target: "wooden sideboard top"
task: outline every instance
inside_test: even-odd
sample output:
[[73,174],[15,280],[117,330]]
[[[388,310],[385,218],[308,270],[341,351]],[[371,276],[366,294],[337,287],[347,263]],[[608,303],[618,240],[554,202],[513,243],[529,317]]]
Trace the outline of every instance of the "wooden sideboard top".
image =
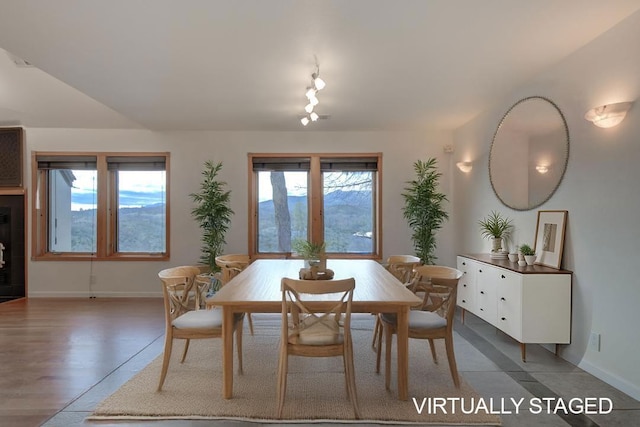
[[522,274],[572,274],[572,271],[552,268],[540,265],[524,266],[519,266],[517,262],[513,263],[506,259],[492,259],[489,254],[484,253],[482,254],[460,254],[460,256],[510,270]]

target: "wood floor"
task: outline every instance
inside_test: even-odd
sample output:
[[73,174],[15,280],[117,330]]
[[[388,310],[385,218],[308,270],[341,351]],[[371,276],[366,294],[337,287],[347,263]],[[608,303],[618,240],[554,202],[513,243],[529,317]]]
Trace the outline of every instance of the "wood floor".
[[26,299],[0,304],[0,424],[4,427],[26,427],[39,426],[115,369],[129,360],[164,333],[164,313],[161,298],[147,299]]

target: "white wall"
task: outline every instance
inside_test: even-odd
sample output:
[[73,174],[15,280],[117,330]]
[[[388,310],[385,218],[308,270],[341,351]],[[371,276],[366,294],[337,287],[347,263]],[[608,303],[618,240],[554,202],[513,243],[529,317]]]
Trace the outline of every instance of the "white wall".
[[[227,238],[226,252],[247,253],[248,195],[248,152],[383,152],[383,174],[383,256],[401,253],[413,253],[409,230],[402,216],[402,192],[406,181],[413,178],[413,162],[419,158],[436,157],[443,175],[441,182],[443,192],[450,194],[450,155],[443,152],[443,146],[452,143],[452,132],[407,133],[361,132],[156,132],[133,130],[100,130],[38,129],[26,129],[27,152],[40,151],[170,151],[171,259],[167,262],[132,262],[98,261],[92,262],[56,261],[30,261],[28,266],[29,282],[29,296],[136,296],[161,295],[156,272],[166,267],[197,262],[200,250],[199,229],[190,214],[193,205],[189,194],[198,190],[204,160],[223,161],[221,177],[232,191],[231,206],[235,213]],[[451,228],[441,230],[437,255],[451,265],[456,265]],[[96,277],[96,283],[90,286],[88,278],[92,275]]]
[[[635,104],[619,126],[609,129],[598,128],[582,118],[587,109],[607,103],[638,100],[640,93],[640,52],[637,42],[640,38],[640,13],[636,13],[628,19],[508,96],[454,133],[455,161],[474,160],[473,172],[465,175],[457,171],[454,175],[455,247],[458,252],[488,252],[489,242],[483,241],[477,228],[477,222],[494,208],[515,220],[517,241],[533,243],[537,210],[569,210],[563,267],[573,271],[572,343],[561,348],[560,355],[640,400],[640,371],[638,364],[640,341],[637,329],[640,322],[640,285],[635,254],[640,238],[639,214],[640,208],[640,100]],[[522,98],[534,95],[545,96],[557,103],[567,119],[571,141],[568,167],[563,181],[555,194],[547,203],[532,211],[517,212],[501,204],[492,191],[488,175],[488,153],[495,128],[508,108]],[[587,346],[590,331],[601,333],[601,349],[598,353]]]

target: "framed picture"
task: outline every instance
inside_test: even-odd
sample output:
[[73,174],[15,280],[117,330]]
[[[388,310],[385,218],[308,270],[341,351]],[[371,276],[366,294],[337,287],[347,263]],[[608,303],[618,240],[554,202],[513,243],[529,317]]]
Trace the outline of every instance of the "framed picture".
[[537,256],[535,263],[553,268],[560,269],[562,257],[566,224],[568,211],[538,211],[536,231],[536,236],[534,249]]

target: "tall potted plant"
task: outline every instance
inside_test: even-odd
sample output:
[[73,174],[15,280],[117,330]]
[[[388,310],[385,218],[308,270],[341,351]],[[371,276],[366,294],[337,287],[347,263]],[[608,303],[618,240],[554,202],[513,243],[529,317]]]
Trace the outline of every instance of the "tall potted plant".
[[192,210],[192,214],[195,220],[199,222],[202,233],[201,239],[202,243],[200,262],[208,266],[213,273],[219,269],[215,262],[215,257],[221,254],[225,243],[225,235],[228,230],[233,212],[230,206],[230,190],[225,190],[226,182],[218,180],[218,175],[222,167],[222,162],[215,163],[206,160],[202,174],[203,178],[201,183],[199,192],[190,194],[195,206]]
[[414,163],[414,169],[417,177],[413,180],[408,182],[403,195],[405,203],[403,210],[403,214],[412,230],[412,239],[415,252],[424,264],[433,264],[437,258],[434,254],[436,247],[436,233],[448,218],[448,214],[444,209],[443,204],[448,200],[444,194],[438,191],[438,181],[442,174],[438,172],[436,158],[431,158],[424,162],[419,160]]

